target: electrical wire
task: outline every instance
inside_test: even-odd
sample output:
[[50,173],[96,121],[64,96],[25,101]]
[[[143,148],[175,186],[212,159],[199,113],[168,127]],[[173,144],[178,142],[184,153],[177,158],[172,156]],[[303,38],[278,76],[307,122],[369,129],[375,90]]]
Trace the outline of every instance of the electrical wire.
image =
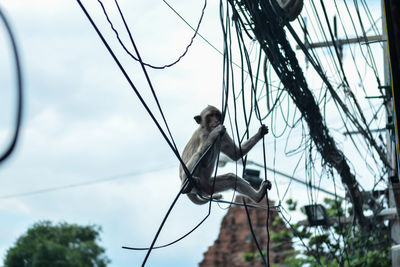
[[[353,49],[351,47],[349,48],[352,59],[354,63],[354,67],[356,71],[359,78],[360,83],[361,87],[366,95],[367,95],[366,89],[362,81],[363,81],[359,68],[358,68]],[[346,40],[350,40],[349,39],[346,28],[343,21],[342,16],[338,15],[342,28],[342,29],[345,35]],[[336,11],[339,15],[339,9],[336,0],[334,0],[334,3]],[[371,101],[368,101],[369,104],[372,109],[373,107]]]
[[[30,196],[48,193],[65,190],[67,189],[76,188],[84,186],[94,185],[107,182],[130,177],[137,176],[148,173],[153,172],[149,170],[145,170],[143,171],[138,171],[119,174],[113,175],[108,177],[90,180],[76,183],[68,184],[57,186],[50,187],[34,190],[10,194],[0,195],[0,200]],[[158,165],[157,170],[158,171],[171,168],[172,167],[159,167]]]
[[0,17],[2,22],[5,27],[9,39],[11,44],[16,76],[16,81],[17,103],[16,116],[14,129],[11,140],[4,150],[0,155],[0,164],[11,155],[15,148],[18,140],[21,128],[23,108],[23,84],[22,69],[19,54],[15,37],[8,20],[1,7],[0,8]]
[[127,24],[124,16],[118,4],[118,0],[114,0],[117,7],[126,29],[130,38],[131,42],[141,66],[153,96],[156,102],[158,108],[163,120],[168,132],[175,151],[177,152],[178,150],[173,138],[167,122],[162,110],[161,106],[157,97],[153,86],[150,78],[143,62],[133,38],[130,30]]
[[[151,68],[160,70],[171,67],[178,63],[187,53],[192,44],[193,44],[194,40],[198,33],[205,11],[207,4],[207,0],[204,1],[204,5],[202,9],[200,18],[194,31],[194,35],[191,38],[189,43],[186,47],[184,52],[174,61],[172,63],[166,64],[162,66],[156,66],[142,61],[131,53],[125,45],[121,39],[118,32],[115,28],[103,4],[101,0],[98,1],[102,8],[104,14],[111,28],[115,34],[118,41],[122,47],[130,57],[137,61],[143,62],[143,65]],[[114,0],[117,6],[121,17],[124,23],[126,29],[132,41],[130,31],[124,17],[118,4],[117,0]],[[178,14],[173,7],[168,4],[165,0],[162,1],[169,7],[177,14]]]
[[147,112],[155,124],[165,140],[181,164],[191,183],[194,184],[191,177],[190,172],[186,167],[174,145],[173,145],[150,109],[138,90],[134,84],[124,68],[109,45],[86,9],[83,5],[80,0],[76,0],[78,4],[91,24],[101,40],[109,53],[114,60],[117,65],[129,84],[132,89]]
[[[239,23],[239,19],[238,20],[234,19],[234,25],[236,26],[236,34],[238,42],[242,65],[241,69],[245,69],[243,67],[244,62],[243,57],[245,58],[246,65],[248,74],[250,78],[251,84],[251,99],[256,95],[256,87],[253,81],[253,77],[251,65],[251,61],[249,59],[249,54],[244,41],[241,31],[243,23]],[[268,221],[269,215],[269,207],[268,194],[266,191],[266,198],[268,210],[267,215],[266,221],[267,241],[267,249],[266,253],[267,259],[266,261],[263,251],[260,246],[258,242],[257,238],[253,230],[251,218],[250,218],[246,202],[244,198],[242,198],[243,204],[244,204],[250,230],[260,255],[265,266],[269,266],[270,259],[269,258],[269,231],[268,227],[269,223]],[[245,136],[249,139],[249,133],[248,129],[252,113],[253,107],[251,104],[250,112],[249,116],[246,115],[245,100],[243,90],[244,90],[243,77],[243,71],[242,73],[242,95],[243,113],[246,129],[242,139],[242,141]],[[236,99],[234,99],[235,120],[237,135],[239,137],[238,126],[236,112]],[[255,114],[259,119],[261,118],[257,104],[255,100],[255,110],[259,112]],[[234,13],[234,17],[235,18],[240,18],[235,13],[236,12],[234,7],[231,8]],[[243,161],[244,169],[246,165],[246,157]],[[259,64],[257,69],[257,73],[256,80],[259,72]],[[239,149],[240,149],[241,140],[239,138]],[[265,147],[264,149],[264,162],[265,160]],[[253,100],[249,102],[253,104]],[[265,171],[265,177],[267,177]],[[261,121],[260,119],[260,124],[262,124]],[[250,36],[249,34],[246,35]],[[260,63],[260,56],[259,61]]]
[[335,49],[340,68],[341,72],[342,72],[344,84],[347,86],[346,90],[352,99],[354,103],[361,118],[361,120],[364,124],[365,125],[365,129],[368,135],[371,135],[371,133],[362,110],[354,94],[351,89],[346,75],[343,66],[343,64],[339,50],[339,49],[335,41],[335,38],[333,34],[327,14],[324,2],[325,1],[321,0],[320,1],[326,21],[333,45]]
[[[374,67],[374,66],[369,63],[366,56],[365,55],[363,51],[363,49],[360,43],[360,50],[362,54],[365,59],[365,63],[366,62],[368,66],[372,67],[371,68],[374,72],[378,85],[382,84],[380,82],[380,80],[378,74],[377,76],[377,71]],[[347,1],[342,2],[344,3],[346,10],[349,15],[350,20],[354,30],[357,35],[358,36],[359,36],[358,33],[353,17],[351,14],[349,7],[347,3]],[[365,34],[364,36],[364,40],[367,41]],[[365,32],[366,31],[363,31],[363,35]]]
[[[180,156],[178,152],[165,133],[144,100],[121,64],[111,48],[90,16],[86,9],[83,5],[80,0],[77,0],[77,2],[86,16],[98,35],[112,57],[118,66],[133,90],[152,119],[168,144],[180,162],[187,176],[179,192],[170,206],[153,240],[150,247],[148,249],[145,257],[143,261],[142,266],[144,266],[148,259],[160,232],[162,229],[164,224],[176,203],[185,187],[190,183],[196,187],[193,181],[192,173],[200,162],[201,160],[207,152],[214,144],[211,145],[200,158],[193,170],[190,172],[185,165]],[[211,211],[211,205],[210,203],[209,214],[205,217],[207,218]],[[140,61],[140,56],[137,50],[138,57]],[[198,224],[200,225],[205,219]]]
[[[357,118],[351,114],[347,108],[343,108],[344,106],[340,99],[335,92],[334,93],[331,87],[330,89],[329,86],[333,86],[327,81],[329,80],[323,77],[322,77],[324,81],[328,86],[328,88],[331,92],[331,94],[335,97],[335,101],[340,103],[341,108],[345,109],[344,110],[347,117],[348,116],[355,125],[362,129],[361,125],[358,122]],[[257,26],[261,28],[265,31],[267,28],[268,30],[269,25],[275,25],[278,23],[271,23],[266,26],[262,26],[256,24],[261,21],[263,19],[254,18],[251,19],[255,22],[250,21],[244,14],[244,18],[246,22],[246,25],[250,25],[250,27],[252,27],[254,23],[255,27],[256,28],[252,28],[253,33],[257,30]],[[277,37],[272,35],[277,33],[275,31],[271,33],[272,36],[257,36],[257,39],[261,42],[267,42],[269,46],[268,40],[269,37],[271,42],[277,41],[273,39]],[[277,56],[278,58],[279,52],[271,52],[270,56],[273,63]],[[247,1],[242,1],[237,5],[243,5],[243,6],[247,5],[246,8],[251,9],[252,7],[250,3],[249,5]],[[310,170],[314,168],[314,160],[310,160],[310,165],[306,165],[306,169]],[[289,30],[295,38],[296,39],[297,37],[292,29],[289,24],[285,24],[289,29]],[[268,5],[265,3],[260,3],[262,9],[263,5]],[[324,76],[320,70],[319,75]],[[288,86],[288,90],[289,88],[294,85],[292,84]],[[374,144],[372,139],[371,138],[370,142]],[[364,133],[368,134],[365,130]],[[266,11],[269,8],[265,8]],[[246,13],[242,11],[242,14]],[[255,14],[251,15],[255,17]],[[266,18],[263,18],[264,22]],[[280,70],[276,71],[279,73]],[[379,148],[378,150],[377,148],[378,152],[379,154]],[[307,166],[311,166],[312,167],[307,167]],[[270,16],[268,17],[272,17],[274,16]],[[264,25],[266,24],[262,24],[260,25]],[[310,156],[312,155],[310,152]],[[249,11],[252,12],[253,10]],[[315,63],[314,66],[316,66]],[[312,128],[312,126],[309,127]],[[338,171],[341,172],[341,170]],[[257,8],[259,7],[258,5]],[[258,9],[257,12],[259,11]],[[282,68],[284,67],[283,65]]]
[[357,128],[357,129],[374,148],[379,155],[381,160],[387,168],[391,168],[383,152],[371,135],[369,135],[367,131],[363,128],[353,114],[349,111],[347,107],[338,95],[336,91],[333,89],[332,85],[329,81],[319,65],[316,64],[313,59],[310,55],[307,49],[304,45],[300,40],[293,28],[288,24],[286,24],[287,28],[294,38],[297,43],[306,55],[310,62],[317,72],[326,85],[335,101],[345,113],[346,115]]
[[[293,234],[299,239],[303,246],[309,252],[309,256],[310,255],[315,258],[316,262],[319,266],[323,266],[320,259],[318,254],[312,253],[311,252],[311,248],[307,245],[305,243],[303,239],[299,234],[298,232],[285,216],[284,216],[282,212],[281,212],[280,216],[286,223],[290,228],[291,229]],[[286,211],[282,206],[282,211],[286,212]]]

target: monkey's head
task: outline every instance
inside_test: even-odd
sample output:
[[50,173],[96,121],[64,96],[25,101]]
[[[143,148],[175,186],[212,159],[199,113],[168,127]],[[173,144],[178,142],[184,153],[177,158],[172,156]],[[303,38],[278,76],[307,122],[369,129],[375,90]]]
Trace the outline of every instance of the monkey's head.
[[194,117],[195,121],[203,128],[208,129],[206,130],[211,131],[220,124],[221,124],[221,113],[216,107],[209,105],[200,113],[201,114]]

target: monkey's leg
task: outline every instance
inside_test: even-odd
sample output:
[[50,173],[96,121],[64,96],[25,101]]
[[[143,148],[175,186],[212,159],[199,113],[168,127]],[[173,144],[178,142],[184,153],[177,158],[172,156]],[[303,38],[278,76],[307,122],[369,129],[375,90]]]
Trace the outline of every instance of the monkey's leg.
[[[240,193],[248,197],[254,201],[259,203],[264,196],[268,186],[268,182],[263,182],[260,187],[259,190],[255,190],[249,183],[242,178],[232,173],[227,173],[229,174],[220,175],[215,178],[214,192],[217,193],[232,189],[232,190],[236,189]],[[213,177],[209,181],[207,188],[203,187],[203,191],[210,194],[213,188]]]
[[[191,192],[194,187],[198,187],[198,186],[200,179],[199,177],[193,176],[192,177],[194,184],[190,183],[190,179],[189,181],[183,189],[182,192],[183,194]],[[182,184],[183,186],[184,181],[183,179]]]

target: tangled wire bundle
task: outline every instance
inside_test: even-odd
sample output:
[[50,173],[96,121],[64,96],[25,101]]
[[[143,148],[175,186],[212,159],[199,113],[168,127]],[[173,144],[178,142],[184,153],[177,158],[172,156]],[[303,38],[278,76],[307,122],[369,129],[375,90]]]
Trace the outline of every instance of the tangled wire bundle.
[[252,31],[275,71],[307,123],[309,127],[309,133],[316,146],[318,151],[328,165],[334,167],[341,177],[342,181],[347,187],[353,203],[356,216],[361,225],[366,225],[366,219],[363,214],[362,209],[362,200],[358,184],[355,177],[352,173],[344,155],[337,147],[323,119],[319,108],[307,84],[294,52],[291,47],[287,39],[284,29],[285,18],[283,14],[276,14],[273,10],[282,11],[277,5],[273,7],[269,1],[261,1],[263,0],[251,1],[229,0],[234,12],[235,25],[245,31],[247,31],[245,25],[250,25]]

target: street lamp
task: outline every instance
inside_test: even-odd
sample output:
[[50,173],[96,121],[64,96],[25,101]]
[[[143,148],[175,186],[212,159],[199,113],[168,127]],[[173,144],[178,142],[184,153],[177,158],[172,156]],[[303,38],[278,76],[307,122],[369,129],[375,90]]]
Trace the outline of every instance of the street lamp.
[[244,174],[243,178],[250,183],[250,184],[253,188],[258,189],[260,186],[263,180],[259,177],[260,173],[260,171],[252,169],[248,169],[246,168],[244,172]]
[[328,224],[328,220],[327,213],[325,207],[320,204],[311,204],[313,205],[308,205],[304,206],[308,221],[310,226],[327,226]]

